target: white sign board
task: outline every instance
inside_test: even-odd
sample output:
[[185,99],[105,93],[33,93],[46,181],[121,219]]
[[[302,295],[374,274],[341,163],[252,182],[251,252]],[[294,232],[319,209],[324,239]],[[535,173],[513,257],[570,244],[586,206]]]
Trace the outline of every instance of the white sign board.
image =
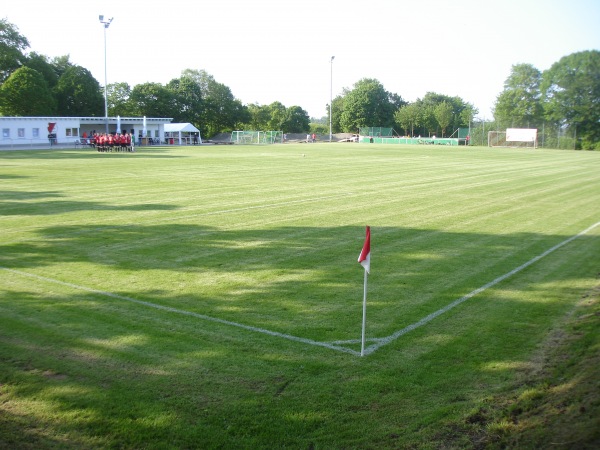
[[537,129],[528,129],[508,128],[506,131],[506,142],[535,142],[537,139]]

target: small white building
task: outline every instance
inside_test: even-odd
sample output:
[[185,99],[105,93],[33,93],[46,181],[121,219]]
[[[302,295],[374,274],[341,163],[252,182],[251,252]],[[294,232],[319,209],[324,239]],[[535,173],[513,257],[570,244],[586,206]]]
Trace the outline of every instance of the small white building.
[[108,117],[108,122],[105,117],[0,117],[0,147],[18,148],[23,147],[43,147],[52,145],[65,146],[73,145],[85,138],[90,137],[95,133],[105,133],[108,127],[109,134],[117,131],[128,132],[136,136],[136,142],[144,144],[151,143],[162,143],[165,132],[165,125],[171,122],[173,118],[119,117]]

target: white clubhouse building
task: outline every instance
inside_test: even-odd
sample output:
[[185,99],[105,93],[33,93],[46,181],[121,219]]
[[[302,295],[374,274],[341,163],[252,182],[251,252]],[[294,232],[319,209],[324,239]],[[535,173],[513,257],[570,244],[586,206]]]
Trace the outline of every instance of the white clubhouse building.
[[0,148],[36,148],[54,145],[65,147],[78,145],[85,137],[90,137],[95,133],[113,133],[117,131],[131,133],[135,138],[137,143],[145,144],[154,142],[163,142],[165,134],[165,125],[171,123],[172,118],[120,117],[87,117],[0,117]]

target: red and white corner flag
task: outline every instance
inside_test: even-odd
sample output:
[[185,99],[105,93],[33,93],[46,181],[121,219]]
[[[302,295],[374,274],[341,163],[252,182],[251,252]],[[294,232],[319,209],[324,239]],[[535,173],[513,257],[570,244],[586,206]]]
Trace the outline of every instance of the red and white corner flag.
[[364,268],[366,272],[370,274],[370,228],[368,225],[366,228],[366,236],[364,244],[361,252],[359,256],[358,261]]
[[368,274],[370,274],[370,228],[368,225],[366,228],[366,236],[364,244],[361,252],[359,256],[358,261],[365,269],[364,276],[364,284],[363,307],[362,327],[361,344],[361,356],[364,356],[366,337],[365,339],[366,325],[366,311],[367,289],[367,282]]

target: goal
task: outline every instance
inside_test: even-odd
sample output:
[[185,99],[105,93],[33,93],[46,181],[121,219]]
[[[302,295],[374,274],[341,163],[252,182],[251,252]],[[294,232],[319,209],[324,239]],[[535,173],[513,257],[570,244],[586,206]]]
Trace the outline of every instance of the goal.
[[283,143],[283,133],[280,131],[233,131],[231,137],[231,142],[237,144],[266,144]]
[[492,147],[530,148],[537,148],[537,129],[522,129],[512,128],[505,131],[488,131],[488,146]]

